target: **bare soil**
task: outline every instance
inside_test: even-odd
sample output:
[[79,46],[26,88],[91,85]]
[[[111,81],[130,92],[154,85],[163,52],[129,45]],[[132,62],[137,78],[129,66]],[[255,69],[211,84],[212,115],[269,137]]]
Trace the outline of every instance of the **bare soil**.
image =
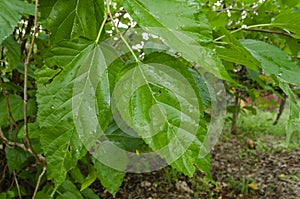
[[[127,174],[122,186],[116,196],[119,199],[178,199],[201,198],[234,199],[238,198],[261,199],[279,199],[300,199],[300,147],[291,149],[280,145],[278,137],[266,136],[261,139],[254,149],[249,149],[245,141],[245,137],[241,135],[237,135],[224,138],[215,146],[211,154],[211,167],[213,180],[207,180],[201,172],[197,172],[193,178],[188,178],[169,168],[146,174]],[[99,182],[95,182],[92,187],[97,194],[102,198],[109,199],[113,198],[100,184]]]

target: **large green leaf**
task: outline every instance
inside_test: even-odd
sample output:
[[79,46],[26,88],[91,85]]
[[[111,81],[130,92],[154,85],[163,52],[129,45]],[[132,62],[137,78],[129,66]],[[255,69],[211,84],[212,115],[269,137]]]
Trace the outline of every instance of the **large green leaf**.
[[273,45],[271,45],[261,41],[246,39],[248,40],[241,40],[242,45],[259,61],[261,62],[261,66],[263,70],[263,72],[270,76],[275,75],[279,80],[287,82],[296,85],[300,85],[300,80],[299,76],[300,72],[300,68],[297,64],[292,61],[290,56],[285,52]]
[[[137,132],[138,135],[142,137],[149,146],[175,168],[187,175],[192,176],[195,170],[194,165],[203,146],[203,141],[207,132],[205,121],[203,118],[203,107],[201,102],[200,93],[193,75],[188,69],[188,63],[179,60],[174,57],[168,55],[157,53],[146,58],[142,64],[137,65],[132,65],[122,74],[113,94],[116,107],[118,111],[126,123]],[[200,163],[198,168],[202,169]]]
[[[102,109],[110,109],[105,102],[96,107],[95,94],[98,85],[99,78],[107,76],[105,62],[100,47],[94,44],[84,43],[87,41],[77,40],[73,42],[67,41],[61,42],[51,48],[47,54],[46,63],[50,66],[59,66],[57,70],[46,69],[44,68],[37,72],[38,90],[37,99],[39,108],[38,119],[41,130],[40,140],[48,165],[48,178],[54,180],[57,186],[64,182],[67,171],[76,166],[77,160],[81,158],[85,153],[85,148],[82,143],[86,143],[90,137],[98,136],[98,134],[91,134],[98,125],[97,117],[90,118],[90,114],[96,115],[97,108]],[[101,99],[109,100],[109,87],[107,93],[99,92],[104,95]],[[105,117],[101,117],[102,121],[109,121],[110,117],[109,114]]]
[[300,16],[300,12],[298,11],[291,11],[287,12],[284,12],[275,17],[275,20],[270,24],[273,26],[279,27],[290,32],[292,36],[298,39],[300,39],[300,22],[299,20]]
[[0,44],[10,35],[15,27],[18,23],[20,19],[23,14],[34,14],[34,6],[27,3],[27,2],[19,0],[0,0],[0,6],[1,10],[0,15],[0,28],[1,26],[0,33]]
[[167,45],[174,51],[190,62],[194,63],[217,76],[232,82],[221,62],[212,49],[211,43],[212,39],[211,32],[211,28],[204,14],[198,12],[199,8],[194,4],[188,1],[178,1],[168,0],[164,1],[156,0],[121,0],[126,10],[137,22],[139,26],[154,34],[162,37]]
[[103,1],[93,0],[71,0],[67,1],[63,0],[49,0],[45,1],[41,1],[40,6],[40,10],[42,14],[42,18],[44,19],[45,23],[44,25],[50,30],[55,41],[59,41],[65,39],[72,39],[76,38],[80,36],[93,40],[95,40],[99,30],[100,25],[103,19]]

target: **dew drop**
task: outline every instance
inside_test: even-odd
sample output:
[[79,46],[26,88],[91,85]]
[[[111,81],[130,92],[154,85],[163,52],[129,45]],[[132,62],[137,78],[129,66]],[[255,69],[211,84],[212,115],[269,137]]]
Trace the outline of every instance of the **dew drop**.
[[80,154],[80,153],[79,149],[74,150],[76,151],[76,154]]

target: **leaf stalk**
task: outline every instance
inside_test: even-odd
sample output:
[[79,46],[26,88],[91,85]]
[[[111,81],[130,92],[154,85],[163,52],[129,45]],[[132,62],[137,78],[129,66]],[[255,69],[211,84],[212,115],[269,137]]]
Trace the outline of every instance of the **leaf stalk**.
[[95,41],[95,42],[97,45],[100,39],[100,37],[104,27],[107,20],[107,15],[105,15],[102,23],[98,33],[97,37]]

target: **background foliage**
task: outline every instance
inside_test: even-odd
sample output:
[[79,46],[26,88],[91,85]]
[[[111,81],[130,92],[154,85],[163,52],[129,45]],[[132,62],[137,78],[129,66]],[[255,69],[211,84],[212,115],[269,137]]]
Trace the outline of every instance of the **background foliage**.
[[[201,143],[206,135],[209,121],[206,117],[211,106],[207,88],[203,88],[203,81],[199,72],[195,69],[195,65],[200,66],[223,80],[229,97],[227,110],[232,113],[232,132],[236,131],[236,121],[243,101],[251,101],[254,105],[261,95],[270,94],[275,95],[284,102],[288,97],[290,113],[286,129],[286,138],[288,143],[295,129],[300,110],[296,97],[300,84],[299,52],[300,48],[300,3],[293,0],[255,0],[215,1],[196,0],[192,1],[152,0],[125,0],[117,1],[87,0],[43,0],[39,1],[0,0],[1,9],[0,18],[0,46],[1,50],[0,81],[1,88],[0,99],[0,136],[2,144],[1,156],[6,161],[11,178],[16,175],[22,185],[9,186],[1,179],[0,196],[6,198],[21,196],[68,198],[98,198],[89,187],[98,178],[107,190],[115,195],[126,173],[108,167],[91,156],[76,132],[76,124],[89,131],[97,120],[108,138],[119,146],[129,151],[135,152],[156,151],[178,136],[171,129],[179,126],[177,111],[181,111],[175,96],[165,87],[157,85],[146,79],[146,86],[138,90],[131,101],[130,108],[136,123],[132,123],[132,127],[139,123],[147,122],[148,110],[157,103],[173,108],[169,110],[175,117],[166,116],[168,124],[160,133],[149,139],[142,139],[143,135],[139,129],[135,129],[140,137],[136,138],[128,137],[116,124],[112,116],[110,100],[117,82],[133,67],[141,67],[143,63],[155,63],[168,65],[185,77],[197,95],[197,102],[200,111],[199,118],[204,119],[196,133],[193,142],[182,156],[174,162],[169,162],[173,168],[191,177],[197,168],[209,176],[209,155],[202,159],[198,158]],[[143,42],[149,45],[134,50],[132,45],[131,53],[125,54],[112,63],[107,63],[102,47],[98,44],[105,40],[125,33],[134,27],[139,28],[153,27],[151,34],[158,36],[164,40],[163,48],[159,50],[155,47],[155,38]],[[87,118],[90,111],[85,103],[81,103],[76,109],[77,114],[74,119],[72,103],[74,99],[73,85],[80,82],[98,81],[96,99],[98,108],[93,110],[98,118]],[[79,100],[91,91],[86,85],[76,93]],[[190,44],[175,37],[174,30],[192,39]],[[82,76],[78,76],[78,72],[83,66],[87,66]],[[251,105],[242,107],[247,110],[256,111]],[[158,155],[168,160],[168,156],[162,153]],[[157,96],[158,89],[162,94]],[[169,154],[176,148],[171,148]]]

